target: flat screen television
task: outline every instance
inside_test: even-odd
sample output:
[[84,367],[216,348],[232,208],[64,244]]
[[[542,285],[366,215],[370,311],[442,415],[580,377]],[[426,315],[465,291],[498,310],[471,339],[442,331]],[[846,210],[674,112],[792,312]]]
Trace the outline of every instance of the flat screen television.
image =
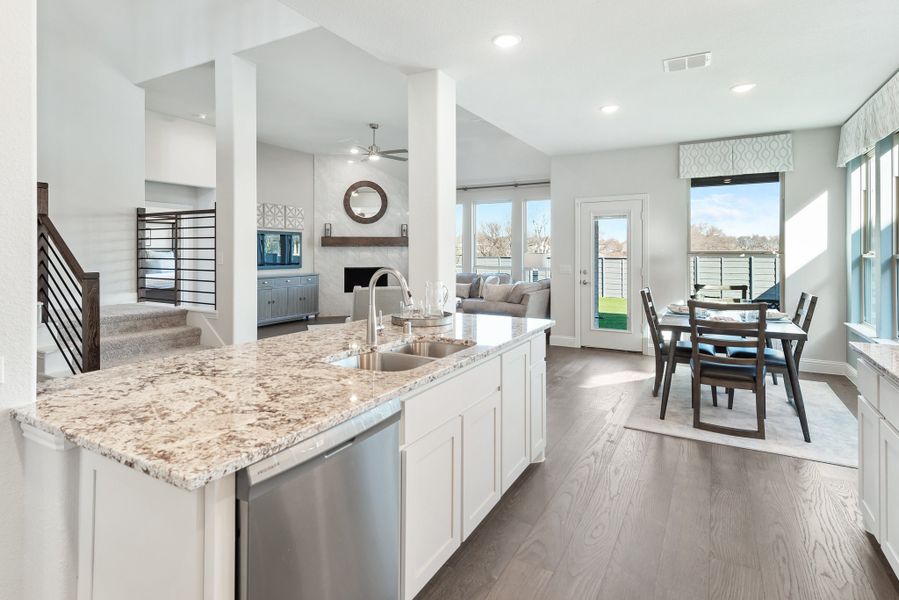
[[302,232],[271,231],[257,231],[257,269],[275,269],[302,268]]

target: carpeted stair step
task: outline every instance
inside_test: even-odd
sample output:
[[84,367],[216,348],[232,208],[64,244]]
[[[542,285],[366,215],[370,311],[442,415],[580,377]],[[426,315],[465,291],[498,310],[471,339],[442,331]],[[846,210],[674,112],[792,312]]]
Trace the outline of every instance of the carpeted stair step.
[[169,350],[199,345],[201,332],[200,327],[178,326],[146,331],[136,331],[111,335],[101,336],[100,344],[101,350],[101,368],[105,368],[109,364],[121,364],[128,361],[132,356],[142,361],[144,356]]
[[188,311],[184,309],[175,307],[142,303],[138,304],[130,304],[102,306],[100,320],[101,324],[100,331],[101,338],[122,334],[170,328],[181,327],[185,326]]

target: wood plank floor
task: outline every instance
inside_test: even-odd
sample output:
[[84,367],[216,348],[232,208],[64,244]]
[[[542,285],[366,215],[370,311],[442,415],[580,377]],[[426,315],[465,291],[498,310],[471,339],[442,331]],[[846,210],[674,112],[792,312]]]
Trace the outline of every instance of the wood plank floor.
[[[422,599],[679,599],[899,599],[899,585],[872,538],[861,530],[857,513],[856,470],[797,459],[624,429],[624,406],[634,395],[647,396],[651,389],[652,360],[635,354],[552,347],[548,354],[548,454],[544,464],[532,465],[417,598]],[[855,388],[843,377],[810,375],[804,378],[827,382],[855,415]]]

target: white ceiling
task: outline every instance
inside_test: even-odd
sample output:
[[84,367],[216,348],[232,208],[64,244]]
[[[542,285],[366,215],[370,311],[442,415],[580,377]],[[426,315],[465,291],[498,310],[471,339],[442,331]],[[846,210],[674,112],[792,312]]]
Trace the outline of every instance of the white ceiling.
[[[678,1],[480,0],[393,2],[370,0],[281,0],[305,16],[407,73],[439,67],[457,80],[458,104],[549,155],[840,124],[899,66],[899,0],[682,0]],[[662,59],[702,51],[712,51],[712,66],[702,70],[664,74]],[[490,40],[502,31],[520,34],[524,42],[510,51],[501,51]],[[739,97],[728,90],[732,85],[748,81],[758,84],[751,93]],[[619,112],[609,117],[596,112],[600,106],[611,103],[622,105]]]
[[[377,142],[383,149],[407,147],[407,90],[406,75],[326,30],[319,28],[246,51],[240,55],[257,64],[258,139],[267,143],[311,153],[344,154],[353,146],[371,144],[371,132],[366,123],[379,122]],[[466,183],[475,183],[546,178],[550,174],[548,157],[460,107],[457,112],[459,181]],[[209,63],[144,82],[147,109],[212,125],[215,121],[214,66]],[[207,114],[207,119],[200,119],[197,114]],[[392,165],[395,161],[380,161]]]

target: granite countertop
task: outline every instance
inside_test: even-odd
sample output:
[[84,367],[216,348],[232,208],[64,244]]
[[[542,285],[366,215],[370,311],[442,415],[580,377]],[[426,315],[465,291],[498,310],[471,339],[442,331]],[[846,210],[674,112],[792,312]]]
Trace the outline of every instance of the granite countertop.
[[[39,387],[36,404],[12,411],[15,420],[52,434],[62,434],[68,441],[181,488],[192,490],[274,454],[320,432],[484,358],[554,325],[551,320],[457,314],[452,327],[415,329],[415,339],[468,340],[472,347],[406,372],[368,372],[330,365],[326,362],[365,350],[365,321],[344,324],[247,343],[158,359],[45,382]],[[388,325],[380,338],[379,350],[404,343],[401,327]]]
[[850,342],[850,346],[858,352],[874,367],[883,375],[889,378],[899,386],[899,345],[855,342]]

